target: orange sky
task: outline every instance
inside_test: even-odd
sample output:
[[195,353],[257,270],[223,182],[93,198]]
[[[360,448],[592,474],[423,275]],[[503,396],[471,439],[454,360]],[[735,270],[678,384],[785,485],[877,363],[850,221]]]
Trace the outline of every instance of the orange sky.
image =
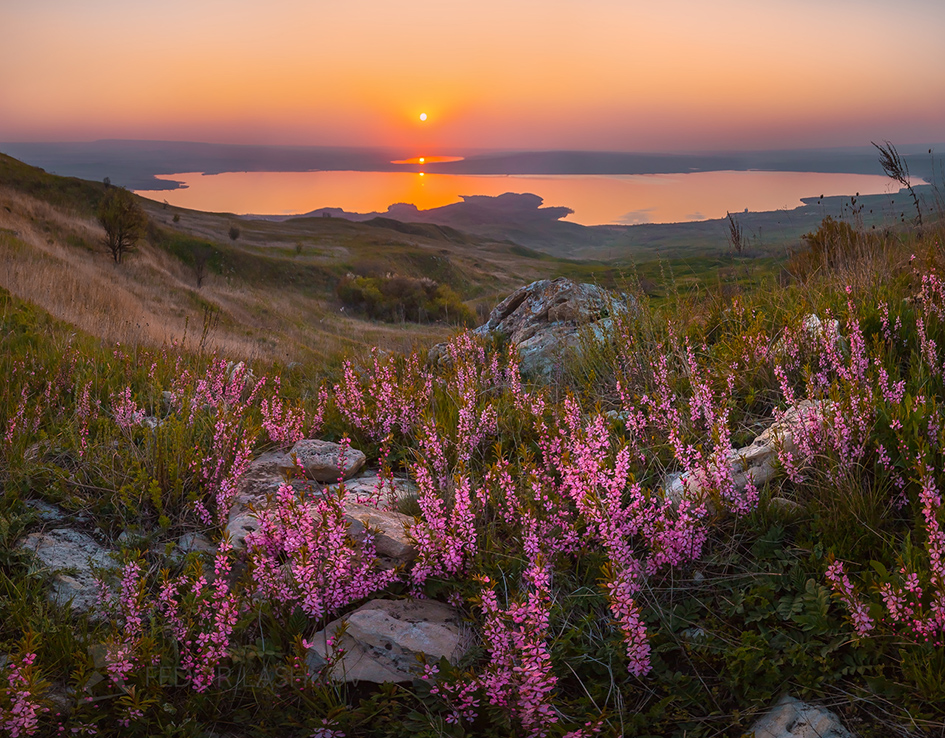
[[391,146],[425,152],[472,148],[556,148],[656,150],[862,145],[883,138],[902,144],[945,141],[945,2],[938,0],[662,0],[645,4],[631,0],[429,0],[424,2],[280,0],[164,0],[158,4],[127,0],[11,0],[0,3],[0,141],[146,138],[219,142]]

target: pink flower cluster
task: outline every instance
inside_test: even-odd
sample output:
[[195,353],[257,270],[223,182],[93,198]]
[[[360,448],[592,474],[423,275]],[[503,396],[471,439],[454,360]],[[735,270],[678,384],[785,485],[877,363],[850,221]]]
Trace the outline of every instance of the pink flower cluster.
[[372,536],[367,532],[361,544],[351,539],[340,497],[328,495],[314,501],[303,500],[289,484],[280,486],[274,505],[258,512],[259,527],[245,539],[251,552],[252,576],[257,596],[267,598],[290,610],[297,605],[306,615],[316,620],[332,614],[348,604],[367,597],[393,582],[397,576],[394,570],[379,570]]
[[133,427],[141,425],[145,417],[145,413],[134,400],[132,396],[132,390],[130,386],[126,386],[124,390],[113,395],[112,400],[112,410],[114,419],[119,428],[123,430],[128,430]]
[[240,598],[230,589],[231,561],[231,547],[225,539],[220,542],[215,558],[213,582],[208,584],[206,576],[199,571],[172,579],[165,579],[160,589],[156,609],[166,621],[179,646],[180,652],[180,665],[195,691],[204,692],[212,686],[215,670],[222,660],[228,657],[231,636],[242,608]]
[[13,738],[34,735],[38,729],[41,714],[48,711],[39,694],[37,673],[35,668],[36,654],[32,652],[27,652],[11,660],[6,669],[6,686],[0,688],[0,728]]
[[[480,603],[484,617],[483,636],[490,655],[490,663],[480,673],[464,681],[454,683],[440,682],[431,689],[431,693],[441,695],[451,706],[450,722],[476,719],[481,699],[508,712],[529,736],[540,738],[547,735],[558,718],[551,701],[558,681],[552,669],[550,652],[547,644],[551,601],[550,590],[550,570],[544,565],[532,563],[523,575],[523,584],[526,591],[523,601],[510,603],[505,609],[500,606],[494,587],[488,578],[482,577]],[[436,676],[436,667],[427,666],[424,678],[431,679]]]

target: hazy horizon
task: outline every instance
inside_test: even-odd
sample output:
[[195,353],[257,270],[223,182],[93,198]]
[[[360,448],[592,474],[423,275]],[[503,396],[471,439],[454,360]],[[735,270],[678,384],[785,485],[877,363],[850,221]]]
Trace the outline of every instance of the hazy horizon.
[[428,0],[397,5],[370,0],[324,5],[288,0],[267,3],[170,0],[158,7],[103,0],[50,0],[0,8],[0,22],[11,31],[0,50],[0,64],[9,72],[0,79],[0,141],[88,141],[120,139],[310,146],[383,147],[412,152],[559,150],[646,152],[701,152],[804,149],[860,146],[887,138],[900,147],[942,140],[945,129],[945,73],[940,40],[945,34],[945,6],[933,0],[907,0],[893,5],[876,2],[777,0],[771,2],[670,0],[657,6],[613,0],[445,3]]

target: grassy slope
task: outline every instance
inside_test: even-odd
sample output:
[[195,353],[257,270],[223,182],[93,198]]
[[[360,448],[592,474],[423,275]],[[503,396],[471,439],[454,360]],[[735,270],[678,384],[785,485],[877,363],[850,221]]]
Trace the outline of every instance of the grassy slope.
[[[393,350],[443,339],[450,328],[436,325],[387,325],[344,313],[334,295],[334,285],[347,271],[378,276],[390,272],[447,283],[481,316],[513,289],[534,279],[564,276],[614,287],[641,278],[652,286],[670,272],[679,286],[706,283],[737,283],[775,267],[772,258],[744,260],[740,272],[723,253],[724,242],[706,237],[704,244],[666,261],[645,247],[631,259],[622,246],[615,261],[590,258],[579,261],[558,258],[506,241],[493,241],[437,225],[400,223],[383,219],[363,224],[332,218],[298,218],[280,222],[238,219],[228,214],[185,210],[142,199],[151,224],[147,240],[127,263],[116,269],[99,245],[103,234],[93,215],[105,189],[102,184],[52,175],[0,154],[0,232],[1,286],[100,337],[119,342],[154,345],[182,341],[245,358],[261,357],[286,361],[329,356],[374,345]],[[207,252],[209,276],[201,288],[196,287],[195,254]],[[240,227],[239,239],[231,240],[227,233],[232,225]]]
[[[0,285],[90,332],[113,341],[159,345],[181,340],[245,358],[261,357],[286,361],[333,355],[374,345],[389,349],[407,349],[416,342],[429,343],[443,338],[451,329],[438,325],[390,325],[364,320],[344,312],[334,296],[334,284],[347,272],[428,277],[451,286],[475,309],[485,310],[521,283],[547,275],[566,262],[534,256],[508,243],[494,243],[435,226],[405,226],[393,223],[361,224],[335,219],[309,218],[278,223],[238,220],[241,233],[236,242],[227,237],[230,226],[238,222],[230,215],[181,210],[142,199],[151,222],[148,238],[129,261],[116,269],[100,246],[102,232],[94,216],[104,185],[51,175],[0,154]],[[208,280],[198,290],[194,270],[195,253],[203,250],[210,254]]]

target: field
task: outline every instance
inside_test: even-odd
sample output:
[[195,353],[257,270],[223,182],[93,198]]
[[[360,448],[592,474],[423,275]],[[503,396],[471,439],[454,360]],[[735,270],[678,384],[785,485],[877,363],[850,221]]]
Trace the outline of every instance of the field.
[[[772,255],[733,259],[717,252],[624,264],[566,261],[443,229],[357,224],[318,218],[272,224],[144,204],[151,224],[146,242],[120,266],[109,263],[94,214],[103,185],[55,178],[2,158],[0,265],[0,486],[0,647],[7,677],[0,685],[0,726],[12,735],[285,736],[740,736],[784,693],[830,706],[860,737],[945,735],[945,516],[941,492],[945,479],[945,228],[941,222],[876,229],[821,225],[791,261]],[[587,335],[548,383],[520,374],[513,350],[445,324],[381,323],[341,312],[334,285],[350,271],[382,277],[394,264],[405,276],[448,284],[475,313],[530,279],[565,274],[630,290],[633,309],[615,316],[608,333]],[[289,449],[299,438],[323,438],[361,449],[381,475],[409,475],[417,491],[397,503],[418,558],[412,563],[382,568],[372,538],[356,538],[343,519],[341,496],[302,483],[292,475],[257,514],[263,526],[237,551],[223,534],[245,471],[260,454]],[[320,669],[305,665],[309,645],[326,624],[375,598],[432,600],[454,607],[470,636],[460,659],[417,665],[417,678],[398,684],[345,683],[332,671],[338,652]],[[101,600],[83,614],[47,597],[56,580],[21,543],[64,525],[115,553],[114,573],[102,572]],[[729,454],[804,407],[791,442],[776,442],[770,476],[756,486]],[[449,337],[449,361],[431,366],[426,348]],[[209,546],[185,550],[182,540],[197,533]],[[207,255],[203,285],[195,285],[199,254]],[[677,477],[688,491],[679,499],[666,492]]]

